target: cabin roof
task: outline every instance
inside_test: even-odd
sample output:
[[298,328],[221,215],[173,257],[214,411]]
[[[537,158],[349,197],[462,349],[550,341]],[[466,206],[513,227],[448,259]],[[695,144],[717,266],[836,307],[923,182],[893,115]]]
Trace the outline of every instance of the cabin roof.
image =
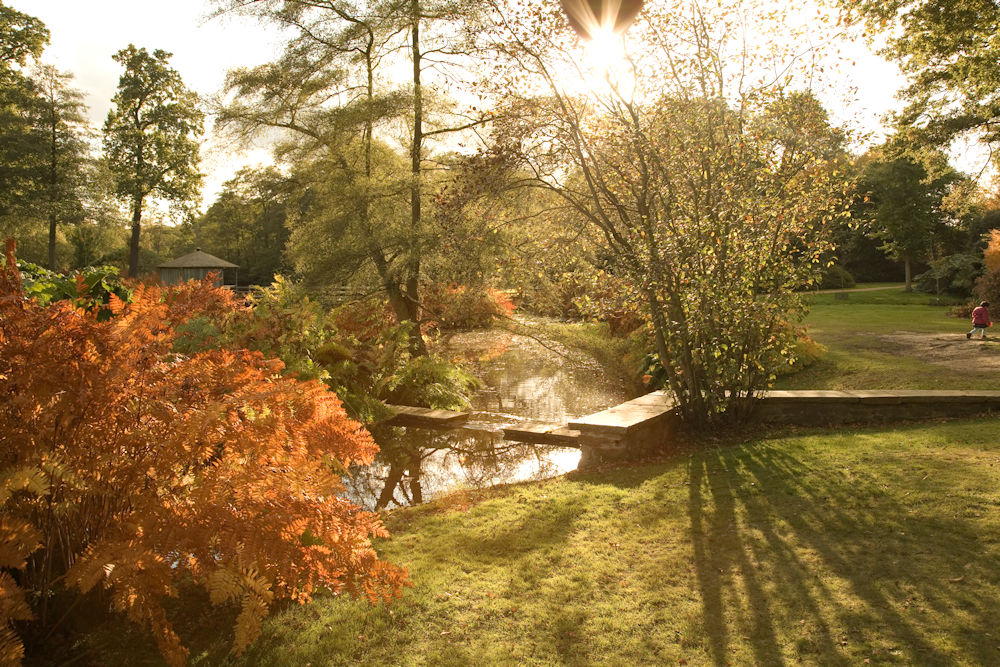
[[203,252],[199,247],[194,251],[183,256],[158,265],[158,269],[171,268],[237,268],[239,266],[210,254]]

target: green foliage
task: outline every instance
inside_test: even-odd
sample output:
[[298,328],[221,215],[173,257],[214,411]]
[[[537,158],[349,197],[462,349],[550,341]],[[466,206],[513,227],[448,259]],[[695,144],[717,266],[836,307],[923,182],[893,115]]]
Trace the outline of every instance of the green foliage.
[[956,136],[971,135],[995,146],[1000,140],[1000,45],[996,39],[1000,18],[1000,5],[993,1],[939,0],[840,0],[848,12],[865,20],[869,28],[887,35],[887,52],[910,78],[910,84],[902,93],[907,106],[896,118],[907,140],[947,147]]
[[936,236],[944,227],[945,217],[941,211],[941,203],[949,185],[955,178],[954,172],[938,177],[931,175],[923,163],[914,157],[905,155],[879,158],[867,163],[857,186],[860,200],[855,206],[855,218],[870,223],[870,233],[884,242],[883,248],[891,258],[909,262],[925,258],[930,252]]
[[[300,285],[278,276],[270,287],[256,289],[251,296],[251,307],[193,319],[177,327],[176,351],[187,354],[210,348],[243,348],[262,352],[266,356],[282,359],[288,371],[303,379],[316,379],[324,382],[338,395],[350,415],[366,424],[388,419],[392,414],[385,406],[385,401],[439,408],[456,409],[468,406],[468,392],[478,382],[455,364],[434,356],[412,356],[408,348],[410,324],[390,325],[376,316],[377,326],[351,329],[338,327],[339,311],[328,311],[308,296]],[[381,313],[384,306],[379,302],[368,302],[365,307]],[[356,323],[363,309],[355,308],[350,320]]]
[[49,32],[42,21],[32,16],[20,12],[0,3],[0,72],[9,72],[13,65],[24,65],[30,59],[37,59],[48,42],[49,38]]
[[49,38],[49,31],[39,19],[0,4],[0,224],[11,216],[25,216],[39,202],[43,194],[44,139],[38,119],[41,99],[35,82],[24,73],[24,68],[32,61],[37,62]]
[[959,296],[967,296],[971,294],[976,280],[982,273],[983,265],[981,256],[977,253],[956,253],[931,262],[931,270],[916,276],[915,282],[918,289],[924,292],[937,294],[943,292]]
[[[775,379],[794,374],[812,365],[822,357],[827,349],[824,345],[818,343],[808,336],[804,330],[800,330],[793,336],[789,338],[785,347],[768,362],[768,367]],[[643,360],[642,365],[644,373],[643,381],[649,388],[660,389],[668,387],[668,378],[657,354],[651,352]]]
[[132,235],[129,258],[129,276],[137,276],[141,217],[145,199],[150,196],[161,197],[178,204],[190,203],[197,198],[202,179],[198,170],[199,154],[198,136],[202,133],[204,115],[198,108],[197,96],[185,87],[178,73],[166,64],[172,54],[156,49],[152,54],[131,44],[115,54],[113,59],[125,67],[112,102],[113,106],[104,125],[104,148],[115,182],[117,195],[132,208]]
[[826,268],[822,274],[819,283],[820,289],[848,289],[855,287],[855,280],[849,271],[840,265],[835,264]]
[[[38,299],[39,305],[46,306],[56,301],[71,300],[75,307],[91,310],[97,310],[99,322],[110,318],[111,311],[108,305],[113,295],[125,302],[131,301],[133,289],[120,282],[118,269],[110,266],[88,267],[71,274],[62,274],[54,272],[32,263],[18,260],[17,264],[22,278],[25,297]],[[5,266],[5,260],[0,257],[0,266]]]
[[437,357],[429,356],[420,356],[407,360],[384,384],[385,396],[388,402],[405,405],[418,405],[436,409],[458,410],[469,407],[468,391],[482,386],[479,380],[453,363]]
[[274,167],[260,169],[243,169],[223,185],[223,190],[207,212],[193,223],[194,231],[202,248],[207,252],[227,259],[240,266],[239,277],[242,284],[267,285],[284,269],[283,255],[289,234],[286,224],[288,202],[292,185]]
[[80,222],[83,215],[83,203],[81,195],[89,149],[87,141],[86,108],[83,93],[71,87],[72,75],[60,72],[50,66],[41,67],[37,76],[40,104],[38,123],[44,137],[44,201],[40,211],[47,221],[49,229],[48,252],[48,265],[50,269],[56,268],[56,250],[57,228],[71,222]]

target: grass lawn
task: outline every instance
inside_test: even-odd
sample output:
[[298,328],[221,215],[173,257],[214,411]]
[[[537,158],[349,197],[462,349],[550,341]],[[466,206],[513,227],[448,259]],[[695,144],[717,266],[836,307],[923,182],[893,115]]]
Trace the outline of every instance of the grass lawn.
[[[837,432],[800,431],[740,444],[683,452],[670,461],[454,496],[424,506],[392,512],[388,521],[394,536],[380,547],[391,560],[409,567],[414,585],[391,609],[326,597],[284,610],[267,621],[262,638],[237,665],[521,664],[856,665],[1000,665],[1000,419],[984,419]],[[118,632],[92,636],[92,646],[103,646],[102,664],[139,664],[138,643]],[[227,631],[216,625],[190,644],[194,664],[225,663]]]
[[925,294],[888,291],[848,293],[846,300],[836,293],[810,296],[810,311],[805,323],[812,338],[827,347],[827,352],[813,365],[796,374],[779,378],[777,389],[1000,389],[1000,341],[967,341],[963,335],[971,326],[969,321],[947,316],[947,305],[930,305],[937,297]]

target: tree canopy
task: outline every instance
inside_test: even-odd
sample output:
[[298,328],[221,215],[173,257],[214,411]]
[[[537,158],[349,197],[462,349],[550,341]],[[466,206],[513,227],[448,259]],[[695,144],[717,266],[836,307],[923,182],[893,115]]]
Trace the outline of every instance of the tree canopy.
[[178,203],[190,202],[198,198],[202,177],[198,170],[199,156],[199,137],[202,131],[204,114],[199,110],[197,97],[185,87],[179,74],[167,64],[171,54],[162,50],[149,51],[130,45],[115,54],[114,59],[124,67],[104,128],[104,147],[115,182],[117,195],[128,203],[132,212],[132,232],[129,255],[129,276],[136,276],[138,272],[141,219],[147,197],[154,196]]
[[910,85],[902,92],[907,105],[897,120],[913,140],[946,146],[957,136],[971,134],[995,148],[1000,142],[1000,44],[996,37],[1000,32],[1000,4],[991,0],[840,0],[850,16],[863,18],[872,30],[885,33],[889,42],[885,54],[895,59],[910,78]]
[[48,30],[40,20],[17,11],[0,3],[0,135],[3,139],[0,143],[0,218],[16,215],[32,208],[42,189],[40,185],[45,162],[39,145],[44,140],[37,122],[39,99],[35,84],[25,71],[27,65],[38,60],[49,38]]

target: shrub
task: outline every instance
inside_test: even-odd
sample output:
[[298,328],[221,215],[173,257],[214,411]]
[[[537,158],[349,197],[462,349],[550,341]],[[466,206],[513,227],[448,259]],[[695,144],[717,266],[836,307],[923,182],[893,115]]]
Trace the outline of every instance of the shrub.
[[971,319],[974,308],[978,306],[978,302],[967,302],[967,303],[951,306],[947,312],[947,316],[962,319]]
[[855,287],[855,280],[849,271],[839,265],[834,264],[826,268],[821,277],[820,284],[820,289],[849,289]]
[[988,301],[995,307],[1000,304],[1000,270],[987,272],[978,278],[975,283],[974,293],[978,301]]
[[[210,308],[210,316],[194,318],[178,326],[179,335],[174,345],[176,352],[191,353],[210,348],[257,350],[269,357],[277,357],[285,363],[287,371],[302,379],[322,380],[341,398],[349,415],[366,423],[382,421],[393,415],[383,401],[446,409],[459,409],[469,406],[468,391],[476,382],[454,364],[438,357],[412,358],[408,350],[409,324],[398,325],[385,303],[376,299],[367,299],[326,311],[293,283],[279,277],[270,287],[257,289],[251,298],[252,308]],[[439,372],[428,375],[431,368]]]
[[131,305],[112,295],[108,304],[113,316],[106,322],[64,300],[45,307],[25,294],[9,241],[6,265],[0,273],[0,427],[3,438],[0,464],[0,663],[17,662],[24,652],[12,622],[43,638],[76,609],[77,598],[92,597],[99,584],[109,592],[111,608],[150,630],[168,663],[183,664],[186,653],[160,601],[177,593],[179,583],[192,579],[206,588],[215,604],[235,603],[239,608],[232,651],[240,654],[257,636],[262,619],[277,598],[305,602],[317,589],[343,591],[375,601],[395,598],[406,581],[406,571],[378,559],[369,539],[387,535],[378,517],[339,497],[344,489],[338,474],[354,463],[370,463],[377,449],[367,431],[346,416],[339,400],[322,383],[300,381],[282,374],[283,363],[246,350],[205,350],[188,356],[171,352],[175,335],[170,317],[194,316],[199,302],[209,308],[225,300],[207,285],[189,285],[176,292],[137,286]]
[[[23,292],[27,297],[36,299],[43,306],[59,300],[71,300],[76,307],[96,311],[101,319],[110,318],[110,311],[107,306],[112,295],[127,302],[131,297],[131,289],[120,281],[118,268],[110,266],[87,267],[71,275],[61,274],[29,262],[17,261],[17,267],[20,273]],[[6,266],[6,259],[0,259],[0,265]]]
[[974,288],[976,278],[981,274],[983,266],[981,259],[977,255],[970,253],[956,253],[932,262],[930,270],[920,274],[914,278],[917,289],[924,292],[936,294],[940,291],[961,296],[969,296]]
[[814,363],[825,353],[827,348],[806,335],[803,331],[799,331],[797,336],[790,345],[788,355],[780,360],[775,367],[775,375],[780,376],[790,375],[798,372]]
[[425,319],[431,320],[442,329],[455,330],[485,329],[493,326],[497,320],[509,318],[515,310],[514,304],[504,292],[491,288],[475,289],[462,285],[453,285],[429,284],[422,289],[422,305]]

